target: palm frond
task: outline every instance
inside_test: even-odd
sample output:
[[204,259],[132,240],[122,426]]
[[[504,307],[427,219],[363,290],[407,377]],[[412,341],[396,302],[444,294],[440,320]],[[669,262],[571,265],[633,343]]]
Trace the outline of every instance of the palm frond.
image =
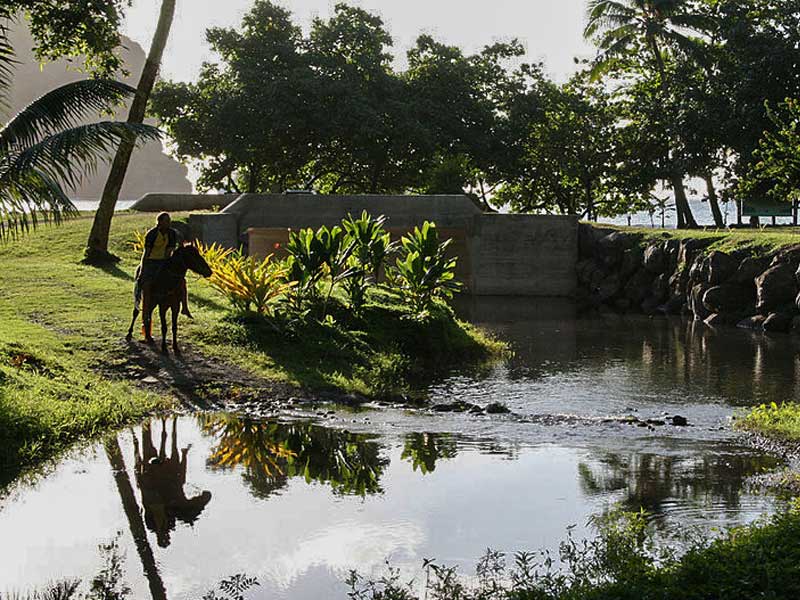
[[622,2],[615,0],[589,0],[587,11],[587,24],[584,32],[584,36],[587,40],[593,37],[602,30],[612,29],[628,23],[635,18],[635,11],[629,6]]
[[123,83],[111,80],[95,79],[88,79],[70,83],[50,91],[31,103],[8,122],[0,131],[0,154],[9,152],[35,145],[47,137],[76,126],[87,117],[97,117],[102,111],[107,110],[125,98],[136,94],[135,89]]
[[54,180],[71,187],[77,185],[83,176],[94,171],[99,157],[109,154],[123,141],[160,139],[160,131],[153,126],[105,121],[76,127],[51,136],[13,156],[6,159],[6,164],[0,163],[0,170],[6,171],[10,177],[22,176],[29,170],[38,170]]
[[40,171],[31,170],[23,176],[12,179],[8,174],[0,175],[0,240],[13,238],[37,226],[39,220],[58,224],[66,218],[76,216],[78,212],[59,184]]
[[4,7],[0,7],[0,108],[7,108],[7,99],[13,75],[13,68],[15,63],[14,54],[9,37],[12,15],[9,8]]

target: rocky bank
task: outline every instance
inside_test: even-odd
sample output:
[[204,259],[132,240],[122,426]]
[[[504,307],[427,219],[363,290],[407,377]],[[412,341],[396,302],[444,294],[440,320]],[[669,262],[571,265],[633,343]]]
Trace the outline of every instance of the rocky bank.
[[739,250],[729,253],[711,250],[710,246],[719,240],[700,238],[677,239],[667,234],[658,239],[646,238],[641,234],[601,228],[581,223],[579,232],[578,299],[581,307],[588,310],[609,310],[656,315],[686,315],[712,326],[728,325],[774,332],[792,332],[800,335],[800,244],[761,254],[747,250]]

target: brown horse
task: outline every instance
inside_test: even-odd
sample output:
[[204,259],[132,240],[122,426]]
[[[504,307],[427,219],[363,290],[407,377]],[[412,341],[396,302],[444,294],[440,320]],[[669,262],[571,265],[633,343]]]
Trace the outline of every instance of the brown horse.
[[[195,246],[186,244],[176,250],[171,257],[164,261],[164,265],[153,280],[142,284],[142,311],[145,339],[146,343],[154,343],[152,336],[152,313],[157,305],[159,309],[162,333],[162,353],[168,353],[166,312],[171,309],[173,350],[176,354],[180,352],[177,343],[177,325],[180,306],[183,295],[183,281],[188,269],[204,277],[211,276],[212,270]],[[139,315],[139,311],[135,306],[131,325],[125,337],[129,342],[132,338],[134,326]]]

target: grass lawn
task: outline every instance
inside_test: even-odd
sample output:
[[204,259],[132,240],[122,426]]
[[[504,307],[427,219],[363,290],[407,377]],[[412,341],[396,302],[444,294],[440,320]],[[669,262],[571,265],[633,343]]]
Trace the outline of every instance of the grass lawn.
[[[133,274],[140,258],[132,250],[133,231],[143,231],[153,225],[154,215],[120,214],[114,218],[110,250],[124,260],[116,267],[104,271],[79,264],[91,221],[87,216],[56,227],[43,226],[22,239],[0,246],[0,481],[10,478],[23,466],[37,462],[82,437],[128,423],[175,402],[169,393],[148,393],[122,378],[110,380],[99,373],[129,361],[123,339],[131,317]],[[349,316],[339,300],[334,302],[333,321],[301,323],[281,332],[263,318],[232,315],[225,299],[194,275],[189,273],[190,303],[196,318],[192,323],[182,318],[179,339],[195,351],[236,366],[258,377],[308,390],[325,390],[374,396],[410,391],[409,381],[419,383],[441,369],[491,360],[503,354],[505,346],[489,339],[474,328],[457,322],[447,310],[438,310],[429,323],[416,323],[398,301],[377,294],[359,319]]]
[[640,235],[644,244],[661,239],[709,239],[713,241],[705,252],[710,252],[715,250],[729,252],[741,250],[756,254],[768,253],[772,251],[783,247],[800,244],[800,228],[786,227],[788,228],[742,229],[727,230],[709,229],[683,230],[628,227],[599,224],[595,226],[603,228],[616,229],[628,233]]

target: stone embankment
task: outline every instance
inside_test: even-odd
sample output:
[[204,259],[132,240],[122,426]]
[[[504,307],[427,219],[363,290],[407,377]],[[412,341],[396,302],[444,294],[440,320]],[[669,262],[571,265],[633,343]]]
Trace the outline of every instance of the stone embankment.
[[728,253],[709,248],[718,240],[703,238],[677,239],[667,234],[661,239],[646,238],[640,234],[599,228],[582,224],[579,231],[578,296],[582,308],[639,313],[650,315],[686,315],[712,326],[729,325],[772,332],[791,332],[800,334],[800,245],[786,247],[759,255],[746,250],[738,250]]

